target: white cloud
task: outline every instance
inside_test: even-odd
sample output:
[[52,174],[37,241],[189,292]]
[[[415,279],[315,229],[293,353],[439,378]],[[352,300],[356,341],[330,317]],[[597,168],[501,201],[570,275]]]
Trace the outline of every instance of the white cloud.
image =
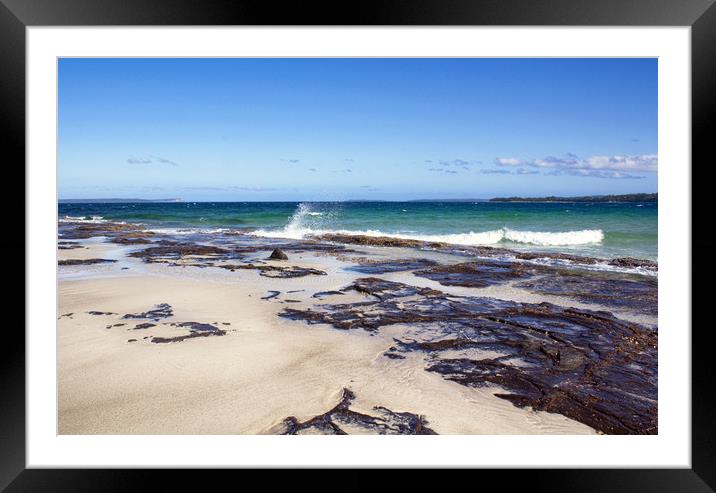
[[[561,157],[549,156],[542,158],[524,161],[513,157],[495,159],[495,164],[499,166],[520,166],[522,170],[530,168],[553,170],[579,176],[587,176],[607,178],[640,178],[629,173],[635,172],[639,173],[656,172],[658,168],[658,156],[654,154],[632,155],[616,155],[610,156],[602,155],[592,156],[584,159],[572,153],[568,153]],[[524,171],[518,170],[517,174],[528,174]]]
[[151,155],[147,157],[131,157],[127,159],[127,163],[132,164],[150,164],[154,163],[165,164],[169,164],[173,166],[177,166],[177,163],[168,159],[158,156]]
[[524,165],[522,161],[516,158],[510,158],[512,157],[508,158],[496,158],[495,163],[501,166],[519,166]]
[[655,154],[647,154],[632,156],[627,155],[603,156],[595,156],[585,159],[591,169],[604,169],[622,171],[631,171],[656,172],[658,165],[658,156]]
[[481,172],[479,173],[486,174],[511,174],[510,171],[502,169],[483,169],[479,171]]

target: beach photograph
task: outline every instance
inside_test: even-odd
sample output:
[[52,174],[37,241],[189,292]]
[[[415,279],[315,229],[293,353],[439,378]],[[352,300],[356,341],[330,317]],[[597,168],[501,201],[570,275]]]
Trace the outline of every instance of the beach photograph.
[[67,435],[658,435],[658,60],[654,58],[59,58],[57,62],[57,434]]

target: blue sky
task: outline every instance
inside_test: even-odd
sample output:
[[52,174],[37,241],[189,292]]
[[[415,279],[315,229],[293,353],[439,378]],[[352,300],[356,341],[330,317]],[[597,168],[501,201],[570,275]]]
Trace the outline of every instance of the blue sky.
[[657,191],[657,59],[60,59],[59,64],[59,198],[180,198],[193,201],[312,200],[454,198],[485,198],[509,195],[577,195]]

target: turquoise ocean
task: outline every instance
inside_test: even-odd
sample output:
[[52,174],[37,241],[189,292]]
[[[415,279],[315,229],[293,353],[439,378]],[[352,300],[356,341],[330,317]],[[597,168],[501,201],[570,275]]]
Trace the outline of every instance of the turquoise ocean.
[[198,202],[78,203],[59,203],[59,221],[115,222],[119,221],[145,224],[148,228],[177,233],[199,231],[206,233],[236,230],[263,237],[299,239],[309,235],[332,232],[447,242],[459,245],[483,245],[533,251],[554,251],[605,258],[627,256],[657,261],[658,206],[655,202],[633,203],[570,203],[444,202]]

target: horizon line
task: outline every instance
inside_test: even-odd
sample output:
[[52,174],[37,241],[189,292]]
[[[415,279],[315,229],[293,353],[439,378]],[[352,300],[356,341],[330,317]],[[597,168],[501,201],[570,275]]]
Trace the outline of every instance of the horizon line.
[[593,194],[562,196],[558,195],[545,195],[534,197],[506,195],[478,198],[474,197],[458,198],[433,198],[393,199],[371,199],[367,198],[330,200],[310,199],[289,199],[257,200],[253,199],[247,200],[234,199],[230,200],[191,200],[180,198],[173,198],[151,199],[134,197],[130,198],[115,197],[105,198],[57,198],[58,204],[63,202],[82,203],[100,202],[133,203],[151,202],[156,203],[224,203],[247,202],[266,203],[287,202],[387,202],[444,201],[488,201],[494,199],[522,199],[526,200],[533,199],[558,198],[568,199],[575,198],[641,195],[658,195],[658,191],[654,192],[643,192],[612,194]]

